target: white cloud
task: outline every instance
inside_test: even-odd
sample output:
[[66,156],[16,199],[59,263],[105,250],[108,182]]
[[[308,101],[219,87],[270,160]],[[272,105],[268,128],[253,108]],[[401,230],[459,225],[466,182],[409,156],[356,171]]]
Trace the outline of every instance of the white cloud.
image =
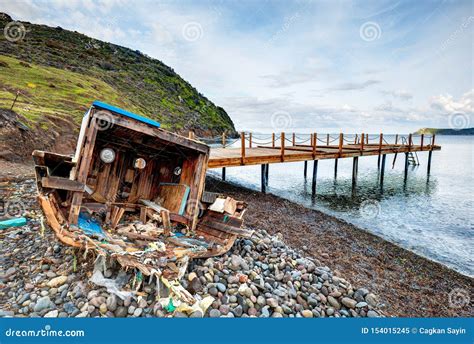
[[431,97],[430,102],[430,107],[433,109],[445,114],[456,112],[459,112],[472,115],[474,112],[474,89],[471,90],[463,94],[460,98],[456,100],[453,96],[448,94],[435,96]]

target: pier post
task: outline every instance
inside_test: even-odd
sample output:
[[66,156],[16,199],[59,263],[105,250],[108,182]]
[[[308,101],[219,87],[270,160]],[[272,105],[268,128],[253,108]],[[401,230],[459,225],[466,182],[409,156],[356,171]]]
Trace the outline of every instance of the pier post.
[[379,148],[378,163],[378,167],[380,170],[381,154],[383,142],[383,133],[380,133],[379,144]]
[[357,182],[358,168],[358,157],[354,157],[353,160],[352,178],[352,185],[355,186]]
[[335,180],[337,178],[338,162],[338,158],[335,159],[334,172],[334,176]]
[[226,179],[226,167],[223,167],[222,170],[222,180],[225,181]]
[[224,149],[226,146],[226,135],[224,131],[222,134],[222,145]]
[[292,146],[296,146],[296,137],[294,136],[296,136],[294,132],[292,135]]
[[338,156],[340,157],[342,156],[343,144],[343,133],[340,133],[339,136],[339,141],[338,152]]
[[266,172],[266,164],[262,164],[261,167],[261,192],[265,194],[266,192],[267,183]]
[[265,177],[266,175],[266,184],[268,187],[269,179],[269,164],[266,164]]
[[383,186],[384,178],[385,166],[386,158],[386,154],[383,154],[382,157],[381,165],[380,180],[380,184],[381,188]]
[[330,135],[328,132],[327,137],[327,146],[329,146],[330,142]]
[[364,135],[366,134],[362,133],[361,136],[361,146],[360,148],[362,152],[364,148]]
[[252,134],[250,131],[249,136],[249,148],[252,148]]
[[314,197],[316,193],[316,189],[317,175],[318,164],[318,160],[314,160],[313,165],[312,185],[312,196]]
[[316,156],[317,137],[317,133],[315,133],[314,132],[313,137],[312,154],[314,160]]
[[304,177],[306,180],[307,176],[307,168],[308,162],[306,161],[304,161]]
[[272,147],[275,147],[275,133],[272,133]]
[[241,164],[244,165],[245,163],[245,132],[242,132],[241,135]]
[[281,157],[281,161],[284,162],[285,158],[285,133],[283,132],[281,132],[280,136],[281,140],[280,151]]
[[409,162],[409,154],[407,151],[405,154],[405,158],[404,175],[404,181],[408,180],[407,179],[408,170]]
[[433,133],[430,144],[430,149],[428,155],[427,172],[428,176],[430,173],[431,169],[431,165],[432,155],[433,147],[435,139],[435,135]]

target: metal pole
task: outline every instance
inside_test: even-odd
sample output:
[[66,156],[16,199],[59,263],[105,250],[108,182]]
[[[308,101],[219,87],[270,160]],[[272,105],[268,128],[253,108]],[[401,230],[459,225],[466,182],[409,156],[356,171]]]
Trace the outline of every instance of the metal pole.
[[266,166],[267,165],[263,164],[261,166],[261,192],[265,194],[266,192],[266,188],[267,184],[266,179]]
[[265,177],[266,175],[266,184],[268,187],[269,179],[269,164],[266,164]]
[[353,160],[352,180],[352,184],[353,186],[356,185],[357,181],[358,169],[358,157],[354,157]]
[[318,164],[318,160],[314,160],[313,167],[312,184],[312,196],[315,196],[316,192],[316,188],[317,174]]
[[381,186],[383,186],[384,178],[385,165],[386,159],[386,154],[383,154],[382,157],[381,167],[380,182]]
[[432,150],[430,150],[428,154],[427,172],[428,176],[430,174],[431,168],[432,152]]
[[404,177],[404,181],[406,181],[407,180],[408,168],[409,165],[408,164],[409,160],[408,162],[408,154],[409,156],[408,152],[406,153],[405,154],[405,160]]

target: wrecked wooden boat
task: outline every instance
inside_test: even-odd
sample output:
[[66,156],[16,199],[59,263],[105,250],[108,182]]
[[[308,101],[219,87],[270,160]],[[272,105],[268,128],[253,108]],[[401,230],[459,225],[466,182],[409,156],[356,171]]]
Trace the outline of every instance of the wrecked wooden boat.
[[144,275],[155,276],[169,280],[179,280],[186,270],[189,259],[221,255],[230,249],[237,237],[249,237],[253,232],[242,227],[242,218],[246,208],[246,204],[218,194],[204,192],[204,187],[210,148],[204,143],[166,131],[155,121],[115,107],[95,101],[84,116],[74,156],[35,150],[33,154],[38,190],[38,199],[48,223],[60,241],[67,245],[93,251],[100,255],[113,258],[123,267],[137,269]]

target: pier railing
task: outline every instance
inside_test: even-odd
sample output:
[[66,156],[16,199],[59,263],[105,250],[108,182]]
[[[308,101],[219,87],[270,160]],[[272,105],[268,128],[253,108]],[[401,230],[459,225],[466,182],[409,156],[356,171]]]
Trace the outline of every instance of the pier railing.
[[[418,143],[421,148],[429,147],[433,147],[435,142],[435,135],[429,135],[421,134],[419,135],[407,134],[402,135],[398,134],[384,136],[384,133],[376,134],[368,134],[364,133],[358,134],[331,134],[327,133],[323,134],[313,133],[306,134],[290,133],[285,133],[257,134],[250,132],[241,132],[239,138],[229,137],[224,133],[222,135],[211,137],[196,137],[191,131],[188,138],[196,139],[222,148],[236,148],[235,143],[239,141],[243,156],[247,148],[270,147],[275,148],[279,146],[284,160],[285,147],[308,146],[313,147],[313,151],[317,152],[318,147],[331,146],[337,146],[341,154],[344,146],[344,145],[355,146],[359,146],[362,150],[366,147],[371,146],[378,145],[380,149],[391,145],[396,151],[398,147],[408,147],[409,151],[412,147]],[[393,137],[393,142],[387,141],[387,136]]]

